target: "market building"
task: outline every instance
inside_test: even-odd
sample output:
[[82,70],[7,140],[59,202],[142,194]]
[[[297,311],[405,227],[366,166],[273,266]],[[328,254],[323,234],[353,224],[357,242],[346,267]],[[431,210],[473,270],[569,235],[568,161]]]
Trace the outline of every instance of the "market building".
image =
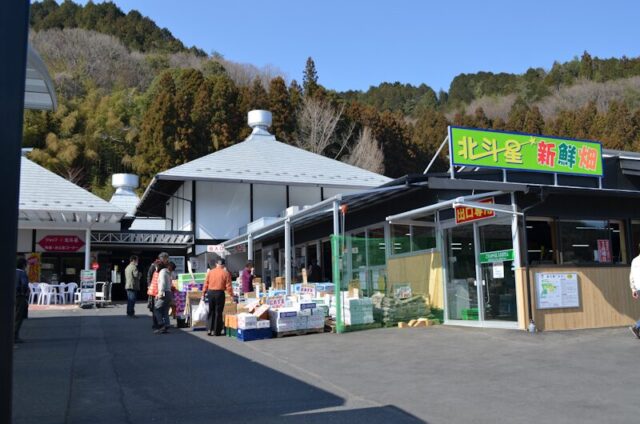
[[451,165],[448,173],[432,173],[405,177],[364,192],[340,194],[257,229],[248,228],[246,232],[223,243],[228,251],[243,245],[258,257],[260,246],[281,245],[290,259],[284,273],[288,289],[298,280],[295,275],[299,255],[320,243],[328,243],[332,234],[341,234],[332,267],[340,273],[332,279],[345,291],[357,288],[359,295],[367,297],[379,292],[391,298],[422,295],[432,310],[441,311],[445,324],[487,327],[526,329],[532,319],[540,330],[556,330],[618,326],[631,324],[640,317],[640,307],[630,296],[628,278],[631,260],[637,254],[640,241],[640,154],[602,150],[599,143],[534,135],[507,133],[451,127],[449,138]]
[[[135,213],[136,218],[161,218],[166,221],[166,231],[181,231],[193,233],[195,241],[185,252],[191,259],[195,271],[206,270],[206,262],[218,254],[227,256],[230,270],[240,270],[248,258],[254,260],[257,273],[270,280],[284,273],[284,247],[282,243],[252,246],[249,254],[244,246],[226,252],[220,243],[244,233],[248,229],[262,228],[284,217],[340,193],[350,193],[373,188],[388,182],[389,178],[278,141],[268,131],[271,121],[271,112],[258,110],[249,112],[249,124],[253,129],[252,134],[245,140],[227,148],[157,174],[145,191]],[[307,257],[330,263],[330,246],[318,243],[306,252]]]

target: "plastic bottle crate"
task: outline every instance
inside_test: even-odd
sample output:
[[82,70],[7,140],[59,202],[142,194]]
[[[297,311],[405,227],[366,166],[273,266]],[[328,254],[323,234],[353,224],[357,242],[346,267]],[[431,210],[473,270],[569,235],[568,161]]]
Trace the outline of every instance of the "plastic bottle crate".
[[272,336],[272,332],[271,328],[262,328],[260,329],[252,329],[248,330],[244,329],[237,329],[237,339],[243,341],[249,341],[265,339],[270,339]]
[[478,320],[478,309],[476,308],[470,308],[466,309],[462,309],[461,311],[462,319],[465,320]]
[[237,329],[228,327],[227,326],[225,330],[227,337],[236,338],[237,338]]

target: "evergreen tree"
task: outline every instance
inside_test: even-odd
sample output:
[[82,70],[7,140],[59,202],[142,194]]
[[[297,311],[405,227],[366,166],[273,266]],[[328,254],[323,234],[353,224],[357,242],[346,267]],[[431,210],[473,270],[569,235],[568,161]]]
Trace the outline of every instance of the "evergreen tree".
[[475,109],[473,126],[477,128],[488,129],[492,127],[492,125],[491,121],[486,115],[483,109],[484,108],[479,107]]
[[545,122],[543,117],[538,107],[534,105],[527,113],[524,122],[522,130],[527,133],[534,134],[543,134],[545,127]]
[[175,146],[175,159],[177,163],[185,163],[201,156],[207,153],[208,143],[208,135],[205,127],[195,120],[193,114],[196,97],[204,81],[204,77],[200,71],[193,69],[181,70],[176,81],[175,103],[177,120]]
[[[212,151],[222,149],[233,144],[249,133],[242,133],[243,129],[248,129],[246,122],[247,111],[241,111],[239,107],[239,92],[237,87],[231,79],[225,75],[218,75],[211,78],[212,85],[211,104],[212,115],[211,113],[210,129],[212,145]],[[254,87],[258,87],[262,88],[261,84],[256,85],[254,81]],[[266,93],[263,88],[261,92],[266,98]]]
[[[425,168],[436,152],[447,135],[447,129],[448,123],[446,117],[440,112],[433,109],[426,109],[420,113],[413,129],[412,140],[413,144],[417,147],[419,153],[418,162],[422,164]],[[430,171],[434,171],[438,170],[442,171],[446,170],[447,162],[446,157],[447,153],[447,149],[443,149]]]
[[174,146],[177,138],[177,114],[175,100],[176,89],[173,78],[170,72],[163,72],[159,78],[157,92],[149,107],[142,118],[139,142],[136,147],[136,153],[132,162],[133,167],[140,177],[143,187],[147,185],[155,174],[176,165]]
[[269,97],[267,92],[261,82],[257,77],[253,82],[250,89],[249,93],[249,101],[248,108],[247,112],[251,110],[263,110],[268,109],[269,105]]
[[529,111],[529,107],[526,103],[522,98],[518,98],[511,107],[506,124],[506,129],[509,131],[523,131],[525,124],[525,120]]
[[591,56],[588,52],[584,51],[580,61],[580,67],[579,76],[584,79],[591,80],[593,79],[594,70],[593,67],[593,61]]
[[269,109],[272,113],[272,120],[271,133],[275,135],[277,139],[286,142],[292,142],[296,123],[296,117],[295,110],[291,104],[289,92],[283,78],[277,77],[271,80],[269,90]]
[[305,67],[303,75],[303,90],[305,96],[313,97],[317,94],[319,87],[318,82],[318,78],[315,63],[311,57],[308,57]]
[[302,99],[303,93],[302,88],[295,79],[290,82],[289,88],[289,93],[291,106],[294,111],[298,111],[300,107]]

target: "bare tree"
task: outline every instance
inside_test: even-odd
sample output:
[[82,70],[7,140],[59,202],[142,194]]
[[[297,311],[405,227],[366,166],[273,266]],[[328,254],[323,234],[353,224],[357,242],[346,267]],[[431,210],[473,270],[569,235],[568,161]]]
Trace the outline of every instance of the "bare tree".
[[356,142],[349,156],[346,157],[344,161],[350,164],[369,171],[381,174],[384,172],[384,154],[380,145],[373,135],[372,130],[368,127],[364,127],[360,133]]
[[298,132],[295,143],[300,147],[317,154],[325,154],[329,146],[334,145],[340,146],[339,147],[334,157],[338,157],[341,155],[353,133],[356,124],[352,124],[340,135],[337,134],[336,129],[344,110],[344,104],[336,111],[328,102],[310,97],[305,97],[303,101],[297,117],[298,123]]

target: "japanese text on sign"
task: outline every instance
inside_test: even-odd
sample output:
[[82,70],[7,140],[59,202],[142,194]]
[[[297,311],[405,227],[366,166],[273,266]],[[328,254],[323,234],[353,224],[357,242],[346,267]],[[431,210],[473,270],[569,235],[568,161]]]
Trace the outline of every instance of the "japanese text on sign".
[[[455,214],[456,224],[459,224],[473,221],[487,218],[494,217],[495,213],[494,211],[469,207],[456,207],[455,210]],[[488,198],[480,201],[480,203],[494,204],[494,198]]]
[[454,127],[450,127],[449,131],[451,156],[454,165],[516,169],[547,172],[596,176],[602,176],[602,166],[601,145],[596,142],[530,135]]

